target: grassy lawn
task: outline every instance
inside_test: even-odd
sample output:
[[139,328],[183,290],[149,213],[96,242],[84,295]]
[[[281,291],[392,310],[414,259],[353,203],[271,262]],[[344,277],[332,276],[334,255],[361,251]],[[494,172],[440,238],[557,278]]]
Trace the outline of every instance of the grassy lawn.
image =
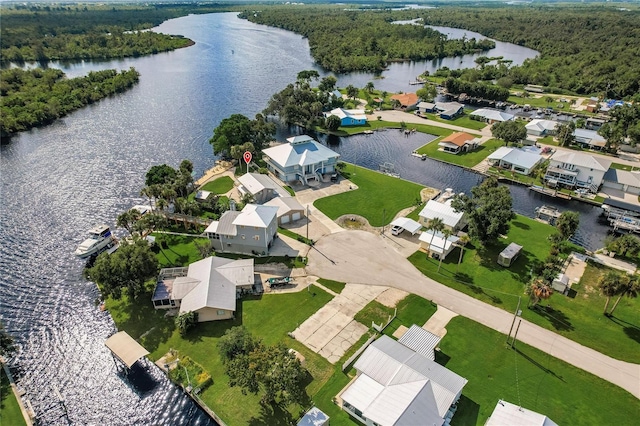
[[205,184],[201,189],[204,190],[209,191],[215,194],[224,194],[231,190],[234,186],[234,182],[232,178],[228,176],[223,176]]
[[630,165],[629,165],[612,162],[610,167],[614,169],[629,171],[633,171],[638,168]]
[[322,278],[318,278],[318,283],[328,288],[338,294],[342,292],[342,291],[345,287],[346,283],[327,279]]
[[[242,324],[268,345],[280,342],[301,352],[307,359],[306,365],[311,376],[306,388],[308,395],[313,396],[334,372],[334,367],[321,357],[287,336],[287,332],[293,331],[296,327],[329,301],[333,296],[312,285],[309,291],[249,298],[238,301],[235,320],[201,323],[183,339],[173,325],[173,319],[164,317],[164,312],[157,312],[152,308],[149,295],[144,295],[132,303],[125,299],[119,301],[107,300],[107,306],[119,328],[127,331],[151,352],[150,359],[156,360],[173,348],[201,365],[212,376],[213,384],[205,389],[199,396],[229,425],[258,424],[287,424],[297,418],[303,408],[298,406],[262,409],[259,403],[260,395],[243,395],[238,387],[230,387],[217,351],[217,341],[228,328]],[[139,336],[152,328],[143,339]]]
[[399,211],[416,203],[420,198],[420,190],[424,187],[420,185],[350,164],[347,164],[341,173],[359,187],[357,190],[347,192],[319,199],[314,202],[315,207],[334,220],[345,214],[355,214],[365,217],[372,226],[380,226],[388,224]]
[[441,352],[436,354],[437,361],[468,380],[459,403],[458,410],[453,418],[452,425],[483,425],[491,414],[498,400],[502,399],[545,415],[558,424],[601,425],[605,424],[628,425],[636,424],[640,414],[640,401],[622,389],[527,345],[517,342],[515,351],[506,347],[504,335],[463,317],[455,317],[447,326],[447,333],[440,344]]
[[[345,136],[362,133],[367,130],[385,129],[389,128],[394,129],[401,129],[401,123],[378,120],[372,120],[367,122],[367,124],[363,126],[358,126],[340,127],[338,131],[333,133],[339,136]],[[447,129],[441,127],[428,125],[424,124],[406,123],[406,128],[411,129],[415,128],[418,132],[439,136],[447,136],[454,132],[453,130]]]
[[414,324],[421,326],[425,324],[428,320],[436,311],[437,305],[430,301],[414,294],[410,294],[397,304],[397,315],[388,327],[384,330],[384,334],[391,336],[402,324],[407,328]]
[[279,227],[277,232],[283,235],[284,235],[308,245],[311,245],[312,240],[308,239],[307,238],[288,229]]
[[523,183],[527,185],[533,185],[535,184],[540,185],[543,183],[538,179],[534,178],[534,177],[494,167],[490,167],[487,172],[499,178],[503,178],[508,179],[514,181]]
[[389,318],[393,316],[394,309],[386,306],[374,300],[367,304],[364,308],[355,315],[354,319],[364,325],[371,328],[373,322],[379,325],[384,325],[388,322]]
[[0,424],[5,425],[19,426],[26,424],[17,401],[11,389],[8,378],[7,378],[3,368],[0,367]]
[[[195,245],[195,241],[206,241],[206,238],[189,237],[180,235],[160,234],[154,233],[158,249],[157,255],[161,268],[180,266],[185,266],[202,258]],[[166,246],[162,245],[166,242]]]
[[538,139],[538,143],[548,145],[559,146],[559,144],[557,140],[555,140],[554,136],[548,135],[550,136],[546,136],[540,139]]
[[472,167],[478,164],[493,152],[504,145],[503,141],[496,139],[490,139],[481,145],[475,150],[468,152],[455,155],[438,150],[438,140],[435,140],[425,145],[416,151],[420,154],[426,154],[428,157],[454,164],[466,167]]
[[[462,263],[458,265],[459,249],[455,249],[447,258],[438,273],[438,262],[421,252],[417,252],[408,258],[421,272],[441,283],[478,299],[502,308],[510,312],[515,310],[520,295],[522,299],[523,318],[591,348],[618,359],[636,363],[640,362],[638,347],[640,340],[640,314],[638,299],[623,299],[615,313],[616,318],[608,318],[602,315],[605,300],[596,289],[595,284],[601,270],[590,266],[579,285],[574,284],[570,296],[555,294],[548,300],[541,303],[540,309],[526,309],[528,298],[524,293],[525,285],[530,281],[530,270],[535,263],[543,261],[549,253],[550,243],[547,237],[555,231],[553,227],[519,215],[512,222],[508,237],[484,248],[468,244],[464,251]],[[496,263],[497,256],[511,241],[525,246],[519,257],[510,268],[503,268]]]
[[480,130],[487,126],[487,123],[481,122],[476,120],[472,120],[469,116],[465,110],[465,114],[453,120],[448,120],[440,118],[438,115],[429,113],[423,114],[426,118],[435,121],[445,123],[467,128],[473,130]]

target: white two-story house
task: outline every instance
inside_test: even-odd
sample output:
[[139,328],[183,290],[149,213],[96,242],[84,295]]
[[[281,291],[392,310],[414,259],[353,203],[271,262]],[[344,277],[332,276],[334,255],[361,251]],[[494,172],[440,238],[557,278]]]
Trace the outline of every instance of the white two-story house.
[[229,210],[223,214],[218,221],[213,221],[205,231],[205,235],[211,240],[214,251],[244,254],[266,256],[277,232],[277,217],[278,207],[265,205],[247,204],[241,212]]
[[597,192],[602,183],[605,174],[613,161],[607,159],[577,152],[571,151],[557,150],[550,158],[550,163],[545,175],[544,179],[547,185],[554,187],[556,186],[565,187],[570,189],[581,188],[587,189],[591,192]]
[[322,174],[334,173],[336,164],[338,163],[339,154],[326,147],[307,135],[291,137],[287,139],[288,143],[268,148],[263,150],[264,158],[267,164],[267,168],[282,181],[286,183],[298,181],[306,185],[312,180],[323,181]]

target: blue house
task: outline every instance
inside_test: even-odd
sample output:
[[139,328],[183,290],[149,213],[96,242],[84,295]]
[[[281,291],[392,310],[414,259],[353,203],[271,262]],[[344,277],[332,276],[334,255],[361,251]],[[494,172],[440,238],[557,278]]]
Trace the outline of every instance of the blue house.
[[366,124],[367,120],[364,110],[355,109],[351,110],[341,108],[337,108],[333,110],[324,114],[327,118],[332,115],[339,117],[341,121],[341,126],[353,126],[362,125]]
[[263,150],[264,158],[267,164],[267,168],[277,177],[284,182],[293,182],[297,181],[305,185],[312,181],[324,182],[323,175],[335,172],[335,167],[338,161],[339,154],[335,152],[306,135],[292,137],[287,139],[288,143],[268,148]]

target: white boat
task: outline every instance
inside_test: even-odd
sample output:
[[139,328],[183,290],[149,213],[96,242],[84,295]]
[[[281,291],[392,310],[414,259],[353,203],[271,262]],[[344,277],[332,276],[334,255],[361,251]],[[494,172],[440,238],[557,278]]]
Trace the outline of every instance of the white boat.
[[81,243],[75,251],[75,255],[79,258],[84,259],[98,254],[106,249],[112,248],[117,245],[117,240],[111,233],[109,226],[105,225],[96,225],[88,231],[89,237]]

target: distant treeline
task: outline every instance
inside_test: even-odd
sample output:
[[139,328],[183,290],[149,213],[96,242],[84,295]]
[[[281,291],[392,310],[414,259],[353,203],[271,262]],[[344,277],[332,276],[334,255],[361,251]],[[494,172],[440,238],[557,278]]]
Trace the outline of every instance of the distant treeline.
[[139,74],[133,67],[125,71],[107,70],[91,72],[86,76],[66,80],[64,73],[58,69],[37,69],[25,70],[13,68],[0,71],[0,136],[4,138],[18,132],[49,123],[75,110],[104,98],[110,95],[123,92],[138,82]]
[[138,56],[173,50],[193,44],[191,41],[182,37],[141,31],[155,26],[168,19],[195,13],[217,12],[230,10],[230,5],[202,4],[165,4],[139,5],[46,5],[29,4],[3,7],[0,33],[1,63],[29,61],[104,59]]
[[421,16],[426,24],[456,27],[478,32],[486,36],[538,50],[541,54],[539,58],[528,60],[520,67],[512,67],[507,75],[515,84],[533,84],[562,89],[581,94],[597,94],[615,98],[629,97],[640,92],[640,10],[619,10],[617,6],[545,5],[536,4],[530,5],[483,7],[470,7],[440,6],[434,9],[406,12],[400,12],[405,18]]
[[391,22],[401,18],[397,13],[389,10],[379,11],[345,10],[343,6],[310,6],[285,6],[261,7],[260,11],[245,11],[238,16],[253,22],[290,30],[308,38],[311,52],[315,60],[324,68],[339,73],[354,71],[382,71],[390,61],[405,60],[421,60],[463,55],[469,53],[489,50],[495,46],[495,42],[485,39],[448,40],[440,33],[420,25],[398,25]]

